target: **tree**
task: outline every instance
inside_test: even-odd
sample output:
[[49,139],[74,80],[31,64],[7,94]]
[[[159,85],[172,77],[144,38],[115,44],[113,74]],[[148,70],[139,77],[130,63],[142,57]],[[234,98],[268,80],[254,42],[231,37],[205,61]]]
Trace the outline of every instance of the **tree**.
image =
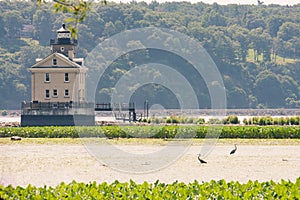
[[228,98],[228,106],[231,108],[249,108],[248,96],[244,90],[242,88],[238,87],[233,87],[232,89],[231,87],[227,94]]
[[293,38],[294,37],[299,37],[300,35],[300,25],[296,23],[290,22],[284,22],[280,27],[278,33],[278,38],[282,39],[283,41],[287,41]]
[[5,34],[6,36],[6,31],[4,27],[5,27],[4,20],[3,22],[3,18],[0,14],[0,38],[4,38]]
[[118,33],[122,32],[125,28],[124,24],[119,20],[118,19],[115,23],[116,34],[117,33]]
[[95,37],[95,38],[99,38],[103,36],[104,27],[105,23],[103,19],[101,18],[100,13],[96,12],[89,12],[84,22],[83,23],[88,27],[90,31]]
[[272,37],[276,37],[279,30],[279,28],[282,24],[283,22],[282,18],[271,16],[271,18],[268,18],[267,21],[267,25],[268,31],[271,36]]
[[282,87],[285,99],[288,98],[292,98],[296,100],[297,99],[298,91],[298,85],[296,81],[291,77],[286,75],[282,76],[280,76],[280,83]]
[[53,15],[49,9],[47,9],[43,6],[45,8],[37,10],[33,17],[33,24],[35,28],[34,37],[39,40],[40,44],[44,46],[49,45],[49,41],[52,35],[53,31],[54,16]]
[[206,12],[206,14],[204,14],[202,20],[201,19],[202,23],[202,25],[205,27],[212,26],[216,25],[214,26],[226,26],[227,24],[226,19],[225,17],[221,15],[217,12],[213,10],[212,10],[209,8]]
[[[92,3],[88,1],[82,0],[72,1],[74,0],[53,0],[54,3],[53,6],[55,12],[71,13],[71,17],[67,18],[66,20],[69,24],[69,28],[73,37],[77,38],[78,27],[77,27],[79,23],[83,21],[86,17],[88,12],[90,11],[90,7]],[[41,3],[45,2],[45,0],[37,0],[39,7]],[[106,0],[102,0],[101,2],[105,4],[107,3]]]
[[285,47],[284,49],[284,44],[283,40],[282,40],[277,37],[272,40],[271,56],[271,61],[275,62],[276,64],[277,59],[277,55],[283,55],[284,53],[283,54]]
[[78,49],[82,51],[83,50],[85,49],[87,51],[81,55],[81,56],[85,57],[87,52],[89,52],[97,45],[95,37],[88,26],[84,24],[79,24],[78,29],[78,38],[79,44]]
[[236,25],[231,25],[233,26],[229,26],[227,30],[233,40],[235,41],[233,47],[234,47],[234,51],[236,55],[236,58],[244,62],[246,61],[246,57],[248,52],[249,42],[250,42],[248,37],[249,33],[248,29],[246,29],[240,26]]
[[[68,22],[67,27],[71,29],[77,23],[78,47],[76,52],[78,56],[85,56],[99,42],[105,38],[128,29],[152,26],[166,28],[180,32],[198,40],[211,56],[217,65],[224,79],[228,96],[228,105],[237,108],[241,106],[246,102],[252,107],[278,107],[299,105],[300,89],[300,59],[299,7],[287,7],[275,5],[260,7],[253,5],[230,5],[224,6],[216,4],[211,5],[203,3],[172,2],[164,3],[154,2],[150,4],[133,2],[129,3],[115,3],[111,2],[104,6],[94,1],[88,6],[85,17],[79,13],[75,15],[74,10],[81,1],[61,0],[55,0],[55,2],[44,3],[36,10],[36,2],[30,2],[0,1],[0,31],[2,35],[0,43],[0,91],[7,91],[0,96],[0,103],[5,101],[7,106],[11,101],[15,106],[19,106],[18,97],[23,90],[29,96],[30,75],[26,69],[33,64],[36,57],[45,57],[39,50],[49,54],[49,39],[55,37],[55,31],[60,28],[63,21]],[[186,64],[163,54],[150,52],[155,58],[159,58],[167,65],[177,65],[181,73],[186,73],[187,78],[194,77],[194,74],[186,69]],[[35,27],[34,40],[9,38],[12,33],[19,31],[24,24],[31,24]],[[89,66],[89,72],[93,72],[105,65],[105,58],[114,53],[115,49],[106,48],[102,55],[96,55],[95,63]],[[171,44],[181,49],[182,45],[179,40],[172,40],[162,37],[158,33],[148,37],[151,42]],[[204,82],[195,87],[201,99],[201,106],[210,107],[210,101]],[[13,30],[13,26],[5,20],[14,15],[7,15],[12,11],[22,18],[17,31]],[[132,62],[132,57],[131,56],[116,64],[119,70],[123,66],[134,66],[139,64]],[[254,50],[256,63],[249,59],[249,50]],[[143,46],[139,40],[132,40],[128,45]],[[267,87],[267,95],[257,91],[263,86]],[[110,77],[114,81],[113,72],[106,76],[109,76],[105,84],[110,84]],[[264,77],[261,73],[262,71],[274,74],[269,77]],[[136,56],[135,60],[143,61],[148,58]],[[193,49],[185,48],[188,55]],[[269,82],[273,83],[270,88],[265,85]],[[266,101],[267,96],[271,99],[272,103]],[[61,3],[65,6],[58,7],[57,3]],[[278,83],[277,88],[272,88],[275,83]],[[9,90],[16,94],[6,94]],[[9,72],[7,66],[14,70]],[[80,15],[85,19],[80,21]],[[277,92],[282,95],[277,97]],[[2,101],[6,97],[10,99]]]
[[22,28],[24,21],[22,17],[21,17],[19,12],[14,10],[12,11],[8,11],[3,14],[4,18],[4,24],[6,28],[6,30],[8,37],[13,38],[18,37],[20,36],[20,32]]
[[279,79],[275,74],[268,70],[267,70],[260,72],[256,78],[256,80],[254,86],[254,93],[255,95],[258,99],[258,103],[262,104],[268,107],[269,108],[279,107],[283,107],[285,103],[284,100],[284,93]]
[[109,37],[116,33],[116,28],[114,24],[112,23],[114,22],[109,21],[111,22],[107,22],[105,25],[104,29],[103,34],[105,37]]
[[263,53],[263,61],[270,61],[271,40],[271,37],[265,32],[260,28],[256,29],[251,30],[249,35],[251,43],[250,44],[250,48],[253,48],[254,52],[254,59],[257,63],[258,59],[258,56]]

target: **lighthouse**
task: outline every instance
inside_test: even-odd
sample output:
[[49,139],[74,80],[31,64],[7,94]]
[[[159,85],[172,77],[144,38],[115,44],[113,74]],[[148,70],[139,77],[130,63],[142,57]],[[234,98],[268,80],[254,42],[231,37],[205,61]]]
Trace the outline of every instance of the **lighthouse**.
[[29,68],[31,75],[31,102],[22,102],[21,126],[47,126],[51,125],[56,126],[93,125],[95,124],[94,104],[86,102],[86,74],[88,69],[84,65],[84,58],[76,58],[76,52],[77,40],[72,38],[70,31],[66,29],[64,23],[61,28],[57,30],[56,38],[50,40],[51,53],[46,58],[37,58],[35,64]]

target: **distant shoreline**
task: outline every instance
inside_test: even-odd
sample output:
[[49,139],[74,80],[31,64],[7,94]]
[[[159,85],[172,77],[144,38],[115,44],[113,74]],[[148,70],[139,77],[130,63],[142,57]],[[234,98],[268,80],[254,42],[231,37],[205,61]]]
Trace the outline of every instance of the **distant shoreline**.
[[[149,110],[149,118],[157,118],[175,116],[182,116],[198,118],[202,118],[206,121],[212,118],[215,118],[229,116],[237,116],[241,122],[245,118],[247,119],[253,117],[266,116],[270,116],[276,118],[283,117],[287,117],[300,116],[300,109],[230,109],[224,110],[218,114],[218,110],[204,109],[198,109],[200,110],[192,109],[186,109],[182,110],[178,109],[170,109],[168,110]],[[21,110],[7,110],[8,113],[7,116],[0,116],[0,123],[5,123],[14,122],[21,123]],[[112,112],[109,113],[105,112],[106,113],[97,112],[95,121],[109,121],[111,122],[116,121]],[[137,110],[137,113],[143,113],[143,110]]]

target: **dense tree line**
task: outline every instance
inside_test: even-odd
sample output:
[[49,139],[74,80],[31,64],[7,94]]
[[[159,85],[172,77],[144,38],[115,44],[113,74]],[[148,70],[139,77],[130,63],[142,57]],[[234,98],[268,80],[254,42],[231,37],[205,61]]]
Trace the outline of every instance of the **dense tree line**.
[[[152,26],[166,28],[178,31],[198,40],[211,56],[221,72],[226,89],[228,108],[291,108],[300,107],[300,61],[300,6],[260,5],[219,5],[215,3],[211,5],[202,3],[174,2],[159,3],[155,1],[149,3],[132,1],[131,3],[109,3],[105,5],[98,3],[94,3],[84,22],[78,25],[78,37],[79,43],[77,57],[85,57],[100,42],[114,34],[130,29]],[[35,58],[45,56],[50,53],[49,40],[55,37],[55,32],[69,15],[54,13],[50,3],[43,4],[39,8],[35,2],[15,1],[0,1],[0,109],[18,109],[22,100],[30,100],[30,74],[27,69],[35,62]],[[156,52],[136,52],[131,55],[126,56],[113,64],[113,69],[99,90],[101,97],[97,97],[101,101],[107,101],[112,90],[109,80],[116,79],[124,74],[130,67],[130,58],[144,58],[150,62],[149,54]],[[160,95],[162,88],[155,85],[138,89],[133,96],[133,100],[142,103],[145,98],[152,99],[155,103],[168,101],[168,97],[173,99],[174,94],[169,93],[165,96]],[[206,108],[210,106],[209,95],[204,85],[199,98],[204,99],[202,107]],[[23,38],[24,25],[32,25],[34,29],[31,33],[32,38]],[[171,65],[176,61],[161,58],[163,63]],[[178,102],[167,104],[173,109]]]

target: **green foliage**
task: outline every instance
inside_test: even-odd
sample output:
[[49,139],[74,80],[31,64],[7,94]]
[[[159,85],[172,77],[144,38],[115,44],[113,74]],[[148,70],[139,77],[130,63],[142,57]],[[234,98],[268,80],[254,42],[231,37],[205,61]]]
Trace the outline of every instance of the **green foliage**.
[[86,1],[82,0],[75,1],[69,0],[54,0],[55,3],[54,3],[53,7],[55,11],[55,12],[70,13],[72,17],[66,18],[66,22],[70,24],[69,27],[70,30],[73,37],[76,38],[77,38],[78,29],[77,28],[78,23],[83,21],[86,17],[87,16],[87,12],[90,11],[91,2]]
[[[196,126],[174,125],[162,126],[158,125],[154,126],[149,126],[108,126],[74,127],[57,127],[53,126],[49,127],[4,127],[0,128],[0,137],[5,137],[18,136],[26,138],[79,138],[91,137],[124,138],[205,138],[206,134],[211,131],[214,131],[213,126]],[[221,126],[220,138],[267,138],[300,138],[300,126],[230,126]]]
[[6,110],[2,110],[1,113],[2,116],[7,116],[8,112]]
[[[200,42],[207,51],[217,65],[224,79],[227,95],[228,108],[300,108],[299,92],[300,76],[300,45],[299,6],[292,6],[288,7],[276,5],[263,6],[247,5],[224,5],[199,3],[191,4],[187,2],[152,3],[138,2],[124,3],[120,4],[111,2],[106,4],[86,1],[56,0],[52,2],[37,0],[39,7],[35,1],[0,1],[0,89],[2,93],[0,97],[1,109],[19,109],[21,101],[30,99],[30,75],[27,70],[38,57],[45,57],[44,51],[40,54],[38,50],[47,45],[47,56],[50,51],[48,45],[50,39],[55,37],[55,32],[65,20],[74,37],[78,36],[79,45],[75,52],[78,57],[86,57],[91,50],[101,41],[115,34],[125,30],[152,26],[166,28],[184,33]],[[123,60],[113,64],[118,66],[108,74],[108,80],[101,83],[102,88],[97,93],[106,100],[114,89],[110,84],[121,76],[119,72],[127,73],[124,69],[130,65],[137,66],[142,63],[133,63],[129,55],[125,55]],[[167,104],[174,107],[177,102],[171,102],[173,96],[161,95],[161,88],[157,88],[153,91],[148,88],[143,93],[152,97],[152,102],[170,102]],[[201,101],[201,108],[210,108],[210,97],[205,84],[200,84],[193,88]],[[187,76],[192,77],[191,73],[187,71],[185,63],[178,64],[178,60],[170,59],[167,55],[161,53],[154,58],[160,58],[161,63],[170,66],[178,65],[178,69],[184,69]],[[37,43],[33,45],[20,39],[23,25],[33,25],[33,38]],[[150,54],[138,52],[136,57],[145,63],[158,60],[147,59]],[[148,70],[147,75],[159,78],[159,74]],[[94,71],[100,65],[92,65],[89,69],[90,73]],[[105,51],[108,55],[115,51],[106,47]],[[132,45],[142,45],[137,41],[132,41]],[[107,57],[107,55],[98,55],[98,59]],[[171,119],[170,123],[177,123],[177,119]]]
[[[68,0],[54,0],[53,8],[56,14],[57,13],[69,13],[70,15],[69,17],[65,19],[65,22],[69,24],[69,30],[70,30],[73,37],[76,38],[78,37],[77,32],[78,34],[78,24],[87,18],[87,14],[90,10],[91,12],[91,5],[92,3],[87,1],[81,0],[76,1]],[[46,1],[42,0],[37,0],[38,4],[38,6],[41,6],[41,3],[46,3]],[[102,0],[101,3],[107,4],[106,0]]]
[[237,116],[229,116],[223,120],[223,124],[239,124],[240,122]]
[[158,118],[154,117],[155,118],[149,118],[148,122],[155,124],[205,124],[205,119],[201,118],[194,117],[176,116],[171,116],[167,118],[166,117],[162,118]]
[[98,184],[94,181],[89,183],[79,183],[73,180],[71,183],[67,184],[63,182],[55,187],[50,187],[46,186],[42,187],[38,187],[30,185],[24,188],[19,186],[15,187],[10,185],[6,187],[0,185],[0,199],[299,199],[300,197],[299,189],[300,185],[300,178],[297,178],[295,182],[283,180],[279,182],[270,181],[264,182],[252,181],[250,180],[246,183],[232,182],[227,182],[223,179],[218,181],[212,180],[209,182],[204,182],[200,183],[196,180],[191,183],[185,183],[176,181],[169,184],[159,182],[158,180],[154,183],[145,182],[138,184],[131,180],[127,182],[122,183],[117,180],[110,184],[105,182]]
[[300,125],[300,120],[299,116],[289,117],[273,117],[267,116],[265,117],[254,117],[246,119],[243,121],[245,125],[258,125],[262,126],[269,125]]

